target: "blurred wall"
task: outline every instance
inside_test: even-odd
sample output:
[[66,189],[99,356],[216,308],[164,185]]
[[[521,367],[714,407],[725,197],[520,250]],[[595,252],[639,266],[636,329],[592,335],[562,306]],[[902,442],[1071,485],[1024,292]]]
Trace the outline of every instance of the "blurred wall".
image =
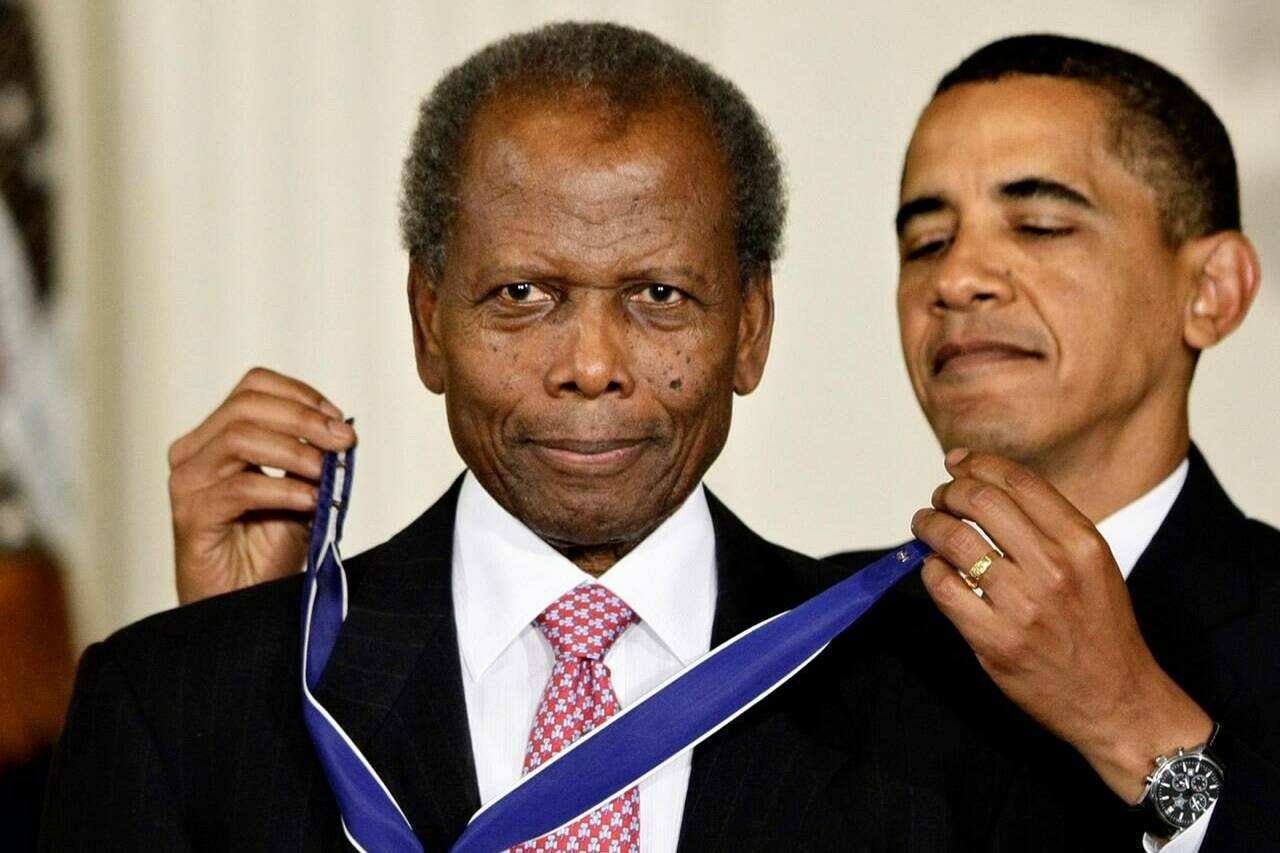
[[[1280,263],[1280,5],[1273,0],[1012,2],[632,2],[413,2],[125,0],[47,0],[37,5],[53,92],[63,221],[61,320],[70,337],[88,408],[83,467],[89,517],[73,577],[83,642],[173,602],[166,482],[166,445],[203,418],[252,364],[268,365],[311,381],[358,420],[363,449],[347,549],[350,554],[387,537],[422,510],[459,472],[440,403],[420,387],[414,371],[396,219],[398,172],[419,100],[444,70],[496,36],[558,18],[608,18],[646,27],[712,63],[742,86],[772,125],[789,168],[792,208],[785,257],[776,274],[778,329],[763,389],[740,403],[729,446],[708,477],[711,486],[763,533],[811,553],[904,539],[909,516],[943,477],[937,449],[910,393],[898,352],[893,312],[896,262],[891,222],[903,149],[936,78],[978,44],[1015,31],[1049,30],[1095,38],[1135,49],[1180,73],[1216,107],[1234,136],[1242,170],[1247,227],[1273,275]],[[1280,419],[1280,288],[1266,286],[1244,329],[1203,360],[1193,399],[1193,432],[1235,498],[1253,514],[1280,523],[1280,455],[1273,445]]]

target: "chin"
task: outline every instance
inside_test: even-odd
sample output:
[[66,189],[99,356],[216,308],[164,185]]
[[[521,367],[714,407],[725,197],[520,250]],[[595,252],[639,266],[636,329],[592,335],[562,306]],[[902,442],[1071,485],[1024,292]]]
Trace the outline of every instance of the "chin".
[[941,426],[935,424],[935,430],[944,451],[959,447],[977,451],[992,453],[1017,461],[1035,456],[1037,444],[1025,422],[966,419]]
[[526,520],[526,524],[544,540],[556,546],[589,548],[621,543],[631,543],[640,540],[657,526],[650,518],[643,521],[631,517],[623,518],[606,512],[586,513],[575,513],[573,507],[563,507],[561,512],[542,517]]
[[638,540],[650,532],[678,506],[664,512],[659,508],[648,508],[641,497],[618,489],[603,490],[585,489],[567,493],[546,493],[533,500],[525,501],[518,514],[523,522],[543,539],[561,546],[590,547]]

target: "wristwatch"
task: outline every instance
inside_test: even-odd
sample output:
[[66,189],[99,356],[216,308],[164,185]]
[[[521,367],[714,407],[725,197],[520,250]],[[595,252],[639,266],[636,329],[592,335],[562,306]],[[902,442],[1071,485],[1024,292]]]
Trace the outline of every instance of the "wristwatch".
[[1189,827],[1220,798],[1224,775],[1222,763],[1211,749],[1220,727],[1215,723],[1209,739],[1203,746],[1187,748],[1179,747],[1172,753],[1154,758],[1155,769],[1146,779],[1146,786],[1138,806],[1145,812],[1148,833],[1154,836],[1170,838]]

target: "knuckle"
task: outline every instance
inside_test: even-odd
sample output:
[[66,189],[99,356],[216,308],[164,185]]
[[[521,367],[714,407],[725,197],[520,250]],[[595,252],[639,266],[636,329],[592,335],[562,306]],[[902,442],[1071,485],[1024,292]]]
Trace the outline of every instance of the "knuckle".
[[1063,538],[1063,547],[1067,553],[1060,555],[1068,561],[1081,562],[1092,562],[1102,558],[1108,553],[1107,547],[1094,527],[1086,522],[1072,524]]
[[949,528],[943,538],[944,547],[951,551],[964,551],[970,542],[970,538],[971,532],[968,527],[958,522]]
[[997,488],[986,483],[978,483],[971,488],[969,500],[974,507],[984,509],[992,509],[999,501],[1000,492]]
[[175,530],[186,530],[190,528],[194,522],[191,502],[181,501],[179,502],[174,502],[172,506],[172,519]]
[[1027,601],[1021,606],[1013,610],[1012,617],[1014,624],[1024,631],[1024,632],[1042,623],[1044,616],[1043,606],[1037,601]]
[[1021,492],[1029,490],[1034,487],[1037,481],[1036,476],[1026,468],[1020,465],[1014,465],[1007,471],[1004,479],[1010,488]]
[[229,396],[225,404],[229,408],[235,411],[238,411],[258,403],[266,396],[263,392],[251,387],[240,387],[235,390]]
[[954,585],[948,583],[948,573],[952,572],[948,566],[931,563],[922,573],[922,579],[928,592],[940,606],[946,607],[954,602],[955,590]]
[[1092,562],[1100,560],[1109,556],[1109,549],[1105,542],[1091,526],[1082,536],[1079,548],[1082,556]]
[[237,454],[243,456],[253,443],[253,428],[248,424],[241,422],[234,422],[225,428],[222,434],[223,441],[228,449]]
[[254,490],[255,478],[253,474],[248,472],[244,472],[236,475],[227,481],[227,487],[228,493],[235,501],[242,501],[246,500],[252,496]]
[[260,365],[254,365],[245,374],[240,384],[261,382],[267,379],[272,375],[272,371]]
[[1017,661],[1027,659],[1033,653],[1033,644],[1029,641],[1027,633],[1022,631],[1013,631],[1004,641],[1001,654],[1006,666],[1011,668]]
[[1058,564],[1052,564],[1045,569],[1045,581],[1046,585],[1055,598],[1062,598],[1068,596],[1074,591],[1076,584],[1075,574],[1065,570]]
[[168,465],[171,471],[179,465],[186,456],[187,436],[182,436],[171,443],[167,450],[167,455]]
[[972,475],[977,476],[989,477],[998,472],[999,463],[997,462],[996,458],[987,453],[981,452],[974,452],[965,460]]

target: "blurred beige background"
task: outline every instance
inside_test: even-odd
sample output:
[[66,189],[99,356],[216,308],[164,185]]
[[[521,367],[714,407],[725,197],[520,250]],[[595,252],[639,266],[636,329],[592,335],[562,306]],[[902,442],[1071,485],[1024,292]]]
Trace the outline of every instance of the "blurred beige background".
[[337,0],[45,0],[34,4],[45,50],[57,136],[54,164],[63,191],[60,317],[86,404],[82,463],[86,518],[69,560],[81,642],[174,603],[166,487],[167,443],[202,419],[251,365],[265,364],[309,380],[358,419],[362,455],[346,549],[351,554],[385,538],[425,508],[459,471],[439,402],[419,386],[414,371],[396,219],[398,172],[419,100],[444,69],[500,34],[561,18],[609,18],[649,28],[713,64],[744,88],[774,129],[788,166],[792,205],[785,257],[775,276],[779,316],[773,356],[761,392],[740,402],[729,446],[708,483],[758,530],[810,553],[889,543],[907,536],[907,520],[941,478],[940,456],[910,394],[898,353],[893,307],[896,261],[891,223],[900,161],[910,130],[937,77],[973,48],[1001,34],[1045,30],[1092,37],[1134,49],[1176,70],[1216,107],[1233,135],[1242,169],[1246,222],[1270,277],[1244,330],[1203,360],[1193,400],[1193,432],[1236,500],[1256,516],[1280,523],[1280,381],[1280,146],[1280,4],[1272,0],[1077,0],[1073,3],[981,2],[656,2],[341,2]]

